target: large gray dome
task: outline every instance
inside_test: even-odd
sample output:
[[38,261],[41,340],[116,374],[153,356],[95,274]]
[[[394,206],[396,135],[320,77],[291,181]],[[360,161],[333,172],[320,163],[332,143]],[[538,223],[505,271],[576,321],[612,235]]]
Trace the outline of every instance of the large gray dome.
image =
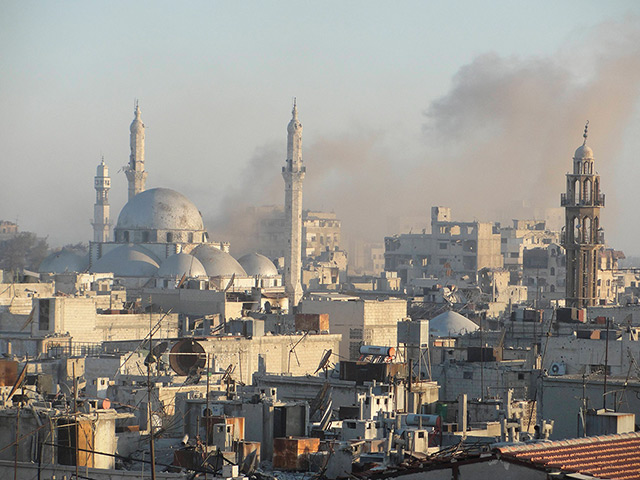
[[85,272],[88,266],[88,257],[83,257],[67,249],[63,249],[48,256],[40,263],[38,270],[41,273],[51,273],[56,274],[68,272]]
[[128,201],[121,211],[117,222],[116,229],[123,230],[181,230],[200,231],[205,230],[201,214],[195,205],[181,193],[165,188],[154,188],[139,193]]
[[90,270],[94,273],[106,273],[110,272],[119,277],[150,277],[154,275],[159,268],[159,264],[158,260],[152,252],[138,245],[128,244],[118,246],[97,260]]
[[238,259],[238,262],[244,269],[249,276],[278,276],[278,270],[271,260],[269,260],[266,256],[256,253],[249,253]]
[[196,277],[207,276],[207,273],[204,267],[200,261],[192,255],[184,253],[180,253],[169,256],[165,259],[156,273],[157,277],[181,278],[184,274],[188,277]]
[[229,254],[211,245],[201,244],[194,249],[191,254],[200,260],[206,271],[208,276],[213,277],[221,276],[223,277],[235,275],[240,276],[247,276],[247,274],[241,265]]
[[475,323],[458,313],[451,311],[447,311],[430,320],[429,325],[430,334],[439,337],[451,337],[460,335],[478,330],[479,328]]

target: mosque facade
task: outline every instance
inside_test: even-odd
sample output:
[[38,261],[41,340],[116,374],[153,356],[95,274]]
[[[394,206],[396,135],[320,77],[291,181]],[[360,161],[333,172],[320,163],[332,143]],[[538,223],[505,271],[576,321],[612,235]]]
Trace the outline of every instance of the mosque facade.
[[[94,236],[89,245],[89,256],[85,260],[71,252],[57,252],[54,259],[42,263],[49,273],[63,273],[67,271],[88,271],[92,273],[112,273],[128,287],[141,287],[149,284],[150,279],[155,278],[155,285],[165,287],[177,286],[181,277],[197,278],[210,287],[233,280],[235,286],[251,288],[256,285],[273,287],[282,286],[282,279],[275,266],[267,257],[253,253],[242,258],[243,265],[229,254],[229,243],[210,240],[201,213],[194,203],[181,193],[168,188],[156,188],[146,189],[147,172],[145,168],[145,130],[140,108],[136,102],[133,121],[130,128],[130,161],[124,171],[128,181],[128,200],[120,212],[112,232],[108,194],[111,184],[108,168],[103,159],[97,168],[94,184],[96,192],[93,224]],[[205,281],[214,277],[220,279],[218,283]]]

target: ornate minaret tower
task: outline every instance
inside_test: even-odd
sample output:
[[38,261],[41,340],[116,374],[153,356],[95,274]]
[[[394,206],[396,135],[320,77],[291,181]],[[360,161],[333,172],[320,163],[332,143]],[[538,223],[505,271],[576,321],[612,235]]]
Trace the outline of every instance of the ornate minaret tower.
[[141,119],[141,112],[136,100],[135,111],[135,117],[130,127],[130,147],[131,151],[129,164],[125,169],[125,173],[127,177],[129,185],[128,194],[128,199],[130,199],[139,193],[145,190],[145,185],[147,174],[144,168],[144,155],[145,127]]
[[604,236],[599,224],[600,216],[600,207],[604,207],[605,197],[600,191],[600,176],[595,174],[593,152],[586,144],[588,121],[583,134],[584,142],[576,151],[573,160],[573,173],[566,174],[567,182],[566,193],[561,195],[561,205],[565,207],[566,215],[565,225],[562,236],[562,244],[566,251],[566,303],[568,307],[585,307],[595,305],[597,301],[597,289],[598,253],[604,242]]
[[104,161],[104,156],[97,168],[97,173],[94,179],[94,185],[96,192],[96,202],[94,206],[94,220],[92,224],[94,231],[94,242],[108,242],[110,237],[110,207],[108,199],[108,194],[110,187],[110,179],[107,166]]
[[290,312],[298,305],[303,293],[301,284],[302,250],[302,184],[306,170],[302,163],[302,126],[298,119],[297,105],[294,98],[292,118],[288,125],[287,154],[286,166],[282,167],[282,173],[285,183],[285,208],[286,230],[288,241],[288,248],[285,259],[285,290],[289,299]]

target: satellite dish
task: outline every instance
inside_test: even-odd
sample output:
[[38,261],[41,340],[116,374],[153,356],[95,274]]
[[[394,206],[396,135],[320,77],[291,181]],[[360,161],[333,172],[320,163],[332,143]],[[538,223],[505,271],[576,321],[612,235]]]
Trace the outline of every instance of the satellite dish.
[[18,377],[9,394],[7,398],[11,398],[18,388],[21,386],[25,379],[27,370],[28,362],[29,361],[27,361],[24,366],[22,371]]
[[221,378],[220,383],[224,383],[230,376],[235,370],[235,366],[232,364],[230,364],[227,368],[223,374],[223,375]]
[[153,352],[154,357],[159,357],[167,350],[168,346],[168,342],[165,341],[153,347],[152,353]]
[[314,372],[314,376],[318,371],[322,370],[326,370],[327,366],[330,358],[332,354],[332,349],[328,349],[330,350],[326,351],[321,360],[317,368]]

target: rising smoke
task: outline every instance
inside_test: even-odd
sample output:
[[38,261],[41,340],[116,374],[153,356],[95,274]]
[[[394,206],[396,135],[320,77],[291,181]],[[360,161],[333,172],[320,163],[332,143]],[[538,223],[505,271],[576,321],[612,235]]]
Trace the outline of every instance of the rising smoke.
[[[504,220],[534,216],[533,210],[559,206],[559,193],[564,190],[564,174],[570,169],[573,152],[582,142],[582,130],[586,120],[590,120],[589,144],[594,150],[600,174],[612,174],[624,129],[635,110],[640,90],[640,30],[638,21],[630,20],[623,24],[604,24],[580,36],[580,41],[549,57],[503,57],[490,53],[479,56],[457,72],[447,93],[429,104],[424,111],[423,156],[401,164],[397,160],[404,152],[388,151],[385,132],[373,131],[320,139],[303,147],[308,170],[304,186],[304,208],[335,211],[342,222],[344,235],[370,241],[382,241],[383,236],[400,232],[389,231],[387,219],[404,215],[423,215],[427,224],[431,205],[451,205],[456,219]],[[238,221],[248,205],[283,204],[283,181],[279,172],[285,158],[283,141],[281,145],[266,147],[258,152],[247,169],[245,183],[227,194],[224,204],[229,207],[224,215],[210,223],[212,230],[233,242],[241,240],[235,251],[251,249],[248,226]]]

